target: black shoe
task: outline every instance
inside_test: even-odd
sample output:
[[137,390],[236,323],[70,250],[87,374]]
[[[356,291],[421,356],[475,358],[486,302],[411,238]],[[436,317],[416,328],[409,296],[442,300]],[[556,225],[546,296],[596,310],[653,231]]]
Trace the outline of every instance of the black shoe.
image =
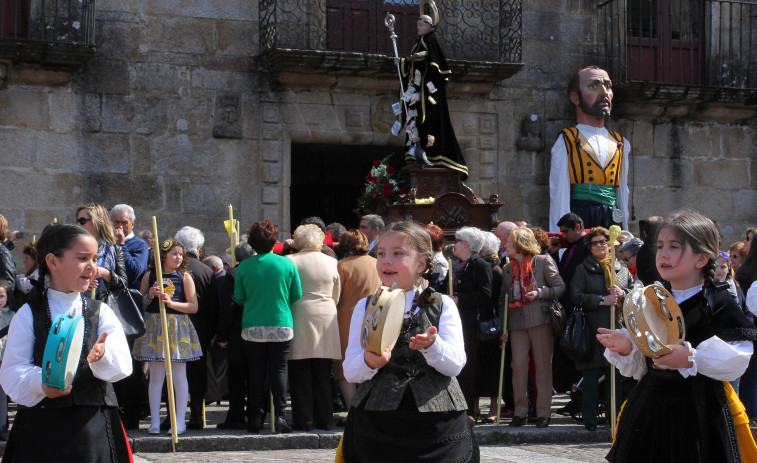
[[290,433],[291,429],[286,420],[284,417],[277,417],[275,420],[274,427],[277,434],[286,433]]
[[4,442],[8,442],[7,441],[9,437],[9,432],[7,428],[6,427],[2,427],[1,429],[0,427],[0,441]]
[[526,424],[526,418],[517,416],[514,416],[508,426],[513,427],[520,427]]
[[539,428],[544,428],[548,427],[550,420],[548,417],[538,417],[536,423],[536,427]]
[[194,417],[188,421],[186,426],[188,430],[189,429],[196,430],[200,430],[204,428],[203,423],[201,418],[199,419],[195,419]]
[[586,430],[591,431],[593,431],[592,432],[597,430],[597,425],[595,424],[585,424],[585,426]]
[[242,430],[247,429],[247,424],[243,421],[226,421],[221,423],[220,423],[215,426],[219,429],[238,430]]
[[250,433],[255,433],[255,434],[259,433],[262,427],[262,420],[258,418],[250,420],[248,425],[247,426],[247,432]]

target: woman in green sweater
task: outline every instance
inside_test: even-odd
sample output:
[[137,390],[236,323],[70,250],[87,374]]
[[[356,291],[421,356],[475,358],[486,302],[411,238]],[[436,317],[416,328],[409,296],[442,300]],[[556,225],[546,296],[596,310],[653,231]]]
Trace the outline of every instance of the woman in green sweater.
[[242,321],[242,335],[248,366],[248,432],[258,433],[262,426],[262,419],[257,404],[263,400],[264,382],[267,375],[270,380],[274,403],[276,433],[286,433],[292,431],[285,420],[286,386],[286,367],[293,337],[293,322],[291,307],[302,295],[300,280],[296,267],[291,260],[271,252],[277,240],[278,232],[274,224],[267,219],[252,225],[248,232],[248,243],[258,254],[243,261],[238,268],[234,290],[235,301],[244,307]]

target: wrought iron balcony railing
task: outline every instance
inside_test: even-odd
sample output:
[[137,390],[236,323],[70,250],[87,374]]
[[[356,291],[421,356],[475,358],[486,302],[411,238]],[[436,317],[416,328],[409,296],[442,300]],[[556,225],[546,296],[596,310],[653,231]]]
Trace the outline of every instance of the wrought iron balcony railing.
[[[399,51],[401,55],[408,53],[416,37],[416,23],[419,13],[418,0],[260,0],[260,53],[275,49],[288,49],[357,52],[367,54],[390,54],[392,47],[388,32],[384,26],[384,16],[391,12],[396,18]],[[437,36],[449,59],[511,63],[521,63],[521,0],[450,0],[439,3],[440,22]]]
[[615,82],[638,82],[732,89],[753,89],[757,87],[757,2],[741,0],[609,0],[599,5],[600,19],[603,25],[607,65]]
[[0,0],[0,59],[7,59],[18,62],[35,62],[47,67],[74,69],[95,53],[95,0]]

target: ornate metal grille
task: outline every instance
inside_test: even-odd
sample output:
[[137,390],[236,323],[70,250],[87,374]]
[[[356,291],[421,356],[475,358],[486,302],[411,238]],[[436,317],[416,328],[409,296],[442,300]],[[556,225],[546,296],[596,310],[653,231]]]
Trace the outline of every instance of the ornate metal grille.
[[[261,51],[277,48],[286,48],[310,50],[333,50],[388,54],[391,48],[391,43],[383,22],[386,13],[391,13],[396,17],[400,54],[407,54],[416,37],[416,21],[418,17],[418,0],[260,0],[260,39]],[[516,63],[521,61],[521,29],[522,19],[521,0],[452,0],[438,3],[440,18],[437,37],[444,48],[448,58],[454,59]]]
[[635,81],[743,89],[757,87],[757,2],[734,0],[611,0],[599,5],[600,21],[605,27],[606,61],[615,79],[626,82]]
[[94,45],[95,28],[94,23],[95,0],[48,0],[42,1],[20,0],[1,0],[0,5],[0,40],[5,39],[36,41],[51,43],[63,43],[89,45]]

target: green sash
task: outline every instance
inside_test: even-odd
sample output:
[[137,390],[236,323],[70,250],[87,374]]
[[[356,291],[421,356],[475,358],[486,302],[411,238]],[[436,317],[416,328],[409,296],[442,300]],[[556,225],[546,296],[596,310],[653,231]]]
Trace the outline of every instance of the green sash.
[[614,206],[616,205],[616,187],[609,185],[603,185],[591,183],[583,183],[581,184],[571,184],[571,199],[592,201],[603,205]]

